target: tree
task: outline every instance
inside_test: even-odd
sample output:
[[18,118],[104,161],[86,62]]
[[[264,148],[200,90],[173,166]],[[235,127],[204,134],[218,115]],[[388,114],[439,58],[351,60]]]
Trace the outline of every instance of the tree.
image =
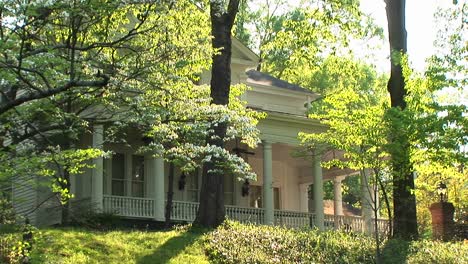
[[[206,16],[189,1],[150,3],[93,0],[85,2],[75,1],[54,1],[17,4],[17,1],[5,1],[1,4],[0,59],[0,119],[2,123],[0,130],[0,182],[9,182],[12,175],[48,176],[40,179],[52,178],[48,182],[59,199],[65,203],[69,195],[69,173],[80,174],[85,166],[85,161],[103,155],[103,151],[87,148],[81,149],[75,144],[82,134],[89,132],[91,123],[105,123],[111,125],[106,136],[111,140],[113,132],[138,123],[144,115],[145,106],[139,95],[157,93],[162,97],[169,93],[174,83],[191,83],[206,65],[211,49],[207,46],[209,37],[206,31]],[[163,104],[152,104],[160,112],[164,111]],[[29,177],[27,184],[33,184],[33,177]]]
[[[378,230],[377,223],[378,213],[381,209],[375,197],[381,196],[376,186],[378,186],[383,195],[387,211],[390,211],[389,198],[387,194],[386,175],[385,171],[388,165],[386,148],[387,142],[386,137],[388,130],[384,117],[385,110],[388,106],[388,101],[384,94],[384,84],[378,78],[360,79],[361,73],[376,73],[363,65],[351,61],[348,65],[358,65],[359,71],[339,71],[343,76],[337,79],[347,80],[342,82],[336,81],[336,90],[324,97],[321,101],[313,102],[308,117],[318,120],[328,127],[327,132],[316,134],[306,134],[302,132],[299,136],[303,145],[309,148],[322,145],[328,149],[344,153],[322,164],[327,167],[336,166],[340,168],[350,168],[361,172],[362,176],[361,183],[364,187],[362,195],[369,198],[362,203],[363,213],[369,206],[374,214],[374,230]],[[379,232],[374,232],[376,242],[377,258],[380,258],[380,244],[381,240]],[[365,219],[367,228],[372,224],[371,219]],[[336,66],[347,64],[337,64]]]
[[[372,38],[380,35],[380,30],[375,26],[370,18],[359,11],[359,1],[344,1],[340,0],[326,1],[319,0],[303,2],[299,4],[292,4],[282,0],[270,0],[266,1],[251,1],[239,15],[236,31],[236,36],[242,39],[247,39],[246,43],[250,43],[253,50],[258,50],[261,61],[261,70],[288,81],[306,87],[313,87],[309,79],[321,68],[319,64],[327,57],[334,54],[348,54],[347,45],[354,39],[363,39]],[[245,34],[245,28],[252,28],[250,34]]]
[[406,123],[402,122],[403,111],[407,108],[405,81],[403,73],[403,66],[402,59],[407,51],[407,36],[405,26],[405,0],[386,0],[386,9],[388,24],[389,37],[391,60],[391,74],[387,88],[390,95],[391,103],[391,108],[387,114],[390,124],[389,139],[393,145],[389,149],[392,161],[393,181],[393,197],[394,223],[394,236],[406,239],[416,239],[418,235],[416,212],[416,201],[414,193],[414,179],[413,168],[410,158],[410,145]]
[[[255,175],[248,164],[243,159],[221,147],[213,145],[208,141],[208,137],[214,132],[213,128],[222,123],[226,123],[226,134],[222,141],[239,139],[251,147],[255,147],[259,140],[259,132],[254,125],[265,115],[246,108],[246,103],[239,99],[241,95],[247,88],[243,85],[238,85],[231,87],[229,105],[215,105],[211,103],[210,90],[208,86],[198,86],[188,83],[180,83],[176,85],[171,85],[171,94],[148,92],[142,96],[145,106],[140,124],[148,127],[146,137],[152,140],[150,144],[139,151],[152,152],[164,157],[166,161],[170,163],[168,190],[166,209],[166,223],[170,222],[174,172],[174,168],[178,167],[187,177],[196,170],[204,168],[205,164],[209,163],[214,159],[221,160],[212,167],[214,172],[226,174],[242,179],[254,179]],[[163,109],[157,105],[165,101]]]
[[[212,58],[211,91],[210,96],[214,105],[229,105],[229,99],[231,80],[231,71],[230,67],[231,59],[231,32],[239,6],[239,0],[228,0],[227,6],[223,0],[210,0],[210,13],[212,41],[212,46],[216,51]],[[216,164],[224,161],[218,157],[213,157],[213,159],[204,166],[203,171],[200,199],[200,204],[195,223],[207,227],[215,227],[223,222],[225,215],[224,199],[223,180],[223,172],[216,169]],[[213,131],[208,136],[207,143],[212,146],[224,148],[224,139],[227,129],[227,122],[221,122],[211,127]]]
[[410,94],[418,94],[419,108],[425,109],[425,114],[414,126],[418,130],[417,137],[426,139],[418,142],[419,149],[415,158],[415,167],[417,171],[416,190],[419,229],[421,234],[431,234],[431,217],[427,209],[431,203],[438,201],[439,197],[434,192],[436,187],[441,181],[448,185],[448,199],[455,207],[455,220],[461,223],[466,222],[466,216],[468,208],[468,191],[466,187],[468,183],[468,175],[464,166],[468,161],[468,156],[466,146],[468,142],[468,128],[466,100],[468,73],[466,61],[466,48],[467,38],[466,17],[467,3],[460,2],[447,8],[437,10],[434,16],[437,23],[437,36],[434,45],[436,49],[434,55],[427,60],[427,67],[423,76],[411,72],[410,81],[410,88],[417,84],[424,87]]

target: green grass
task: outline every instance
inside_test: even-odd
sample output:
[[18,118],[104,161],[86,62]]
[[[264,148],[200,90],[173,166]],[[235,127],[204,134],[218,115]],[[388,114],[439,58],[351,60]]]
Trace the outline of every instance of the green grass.
[[204,232],[195,230],[177,230],[153,232],[131,231],[118,231],[100,232],[81,229],[75,229],[67,228],[65,229],[52,229],[42,230],[39,241],[35,246],[32,253],[32,263],[71,263],[75,264],[84,263],[136,263],[140,264],[149,263],[209,263],[203,249],[203,241]]

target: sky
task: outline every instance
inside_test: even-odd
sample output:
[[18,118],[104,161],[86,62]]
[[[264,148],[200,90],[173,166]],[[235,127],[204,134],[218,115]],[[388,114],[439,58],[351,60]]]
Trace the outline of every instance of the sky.
[[[425,67],[425,59],[434,53],[433,43],[437,32],[433,17],[434,13],[438,7],[446,7],[452,4],[452,0],[406,0],[406,24],[408,48],[408,54],[410,61],[412,67],[418,71],[423,71]],[[388,37],[387,30],[387,21],[384,0],[361,0],[361,10],[375,18],[377,24],[385,30],[386,37]],[[387,40],[385,44],[375,53],[377,68],[383,71],[388,71],[390,65],[388,59],[389,49]]]

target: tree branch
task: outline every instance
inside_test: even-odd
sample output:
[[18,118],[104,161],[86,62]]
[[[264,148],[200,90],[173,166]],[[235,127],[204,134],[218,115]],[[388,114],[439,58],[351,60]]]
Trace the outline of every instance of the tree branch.
[[110,77],[106,75],[100,74],[98,73],[97,77],[103,78],[101,80],[89,81],[69,81],[64,85],[56,88],[43,91],[39,92],[35,92],[23,95],[19,97],[14,100],[7,98],[7,102],[0,104],[0,115],[11,109],[24,103],[34,100],[45,98],[54,95],[58,94],[76,87],[102,87],[107,85],[110,79]]

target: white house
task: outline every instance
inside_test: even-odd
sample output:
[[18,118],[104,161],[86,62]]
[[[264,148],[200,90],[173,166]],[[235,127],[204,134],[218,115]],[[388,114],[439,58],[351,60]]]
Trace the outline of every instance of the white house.
[[[320,162],[327,159],[327,155],[317,155],[307,158],[291,155],[299,144],[297,136],[300,131],[314,133],[327,129],[316,120],[308,119],[305,114],[307,104],[316,99],[318,95],[308,90],[254,70],[260,58],[237,40],[233,38],[232,63],[232,83],[246,83],[253,88],[244,95],[249,107],[267,112],[268,116],[258,124],[262,142],[257,149],[249,149],[245,157],[258,176],[256,181],[250,182],[248,195],[243,190],[244,183],[226,175],[224,192],[227,216],[242,221],[298,227],[314,225],[320,229],[345,227],[357,230],[370,230],[371,210],[363,210],[364,217],[343,216],[341,197],[341,180],[348,176],[357,175],[356,171],[336,169],[325,169],[321,167]],[[105,143],[106,127],[102,125],[94,125],[92,134],[83,135],[80,143],[82,147],[93,147],[111,150],[115,153],[110,159],[94,159],[95,168],[87,171],[84,175],[72,176],[71,183],[71,191],[75,197],[71,203],[91,201],[97,210],[115,213],[123,217],[164,220],[165,197],[167,192],[168,165],[162,159],[147,155],[135,154],[138,147],[144,144],[136,132],[134,138],[128,138],[129,146]],[[173,216],[173,220],[194,221],[202,178],[196,173],[186,178],[184,188],[177,188],[180,174],[176,172]],[[19,211],[42,202],[48,196],[43,192],[26,191],[24,186],[16,188],[13,193],[13,198]],[[334,215],[325,215],[323,208],[323,182],[327,180],[334,180]],[[48,205],[28,216],[38,225],[60,220],[59,215],[46,208],[54,206]],[[208,71],[201,76],[201,83],[209,83],[210,75]],[[241,147],[232,142],[226,146],[230,150]],[[313,197],[309,197],[309,187],[313,184]],[[26,196],[30,197],[26,202],[20,200]],[[378,221],[383,229],[385,221]]]

